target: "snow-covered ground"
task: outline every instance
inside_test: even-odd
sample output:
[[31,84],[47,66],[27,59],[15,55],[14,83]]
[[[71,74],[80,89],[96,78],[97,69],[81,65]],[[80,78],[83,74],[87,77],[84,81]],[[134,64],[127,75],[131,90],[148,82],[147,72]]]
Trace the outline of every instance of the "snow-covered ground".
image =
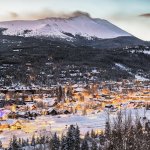
[[146,50],[144,50],[143,53],[146,54],[150,55],[150,51]]
[[119,67],[121,70],[129,71],[130,69],[122,64],[118,63],[115,63],[115,66]]
[[135,75],[135,79],[139,80],[140,81],[149,81],[149,79],[142,77],[139,75]]
[[[115,63],[115,66],[118,67],[120,69],[128,72],[129,74],[133,75],[133,73],[131,73],[131,69],[122,64],[119,63]],[[149,79],[145,78],[137,74],[134,75],[136,80],[138,80],[138,81],[149,81]],[[149,51],[148,52],[145,52],[145,54],[150,54],[150,53],[148,53]],[[144,52],[143,52],[144,53]]]
[[129,52],[134,53],[141,53],[145,54],[150,55],[150,50],[141,50],[135,51],[137,50],[132,50]]
[[[101,112],[96,114],[92,114],[84,116],[80,115],[68,115],[48,116],[41,116],[36,118],[38,119],[28,122],[24,123],[24,124],[26,127],[22,130],[9,130],[5,131],[0,134],[0,139],[4,145],[5,146],[7,146],[11,137],[14,135],[15,135],[18,137],[26,139],[26,138],[30,138],[33,136],[31,135],[39,136],[40,134],[49,135],[50,137],[51,133],[57,132],[60,135],[66,132],[67,127],[72,124],[75,125],[77,124],[80,128],[81,132],[81,136],[83,136],[87,131],[91,131],[93,129],[98,132],[101,130],[103,130],[105,126],[105,123],[108,117],[107,112],[103,111]],[[144,109],[128,109],[127,112],[131,112],[134,119],[136,116],[138,111],[138,115],[142,117],[144,116]],[[111,120],[116,116],[116,112],[110,114],[110,118]],[[150,111],[149,109],[146,113],[146,116],[149,120],[150,118]]]

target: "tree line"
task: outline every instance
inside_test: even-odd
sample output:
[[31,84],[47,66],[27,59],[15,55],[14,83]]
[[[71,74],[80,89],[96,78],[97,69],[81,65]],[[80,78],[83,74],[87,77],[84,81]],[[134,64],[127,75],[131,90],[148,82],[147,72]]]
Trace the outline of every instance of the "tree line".
[[[91,132],[87,132],[84,137],[81,137],[80,130],[78,126],[71,125],[64,134],[60,137],[55,133],[48,136],[42,135],[44,136],[39,136],[37,137],[33,136],[31,140],[27,139],[19,139],[15,136],[11,139],[8,150],[27,150],[25,149],[34,150],[150,150],[150,121],[149,121],[144,118],[144,120],[137,116],[135,120],[133,122],[133,118],[131,114],[126,115],[121,112],[119,112],[113,121],[108,118],[105,125],[105,129],[100,133],[96,133],[93,129]],[[2,144],[0,141],[0,145],[2,149]]]

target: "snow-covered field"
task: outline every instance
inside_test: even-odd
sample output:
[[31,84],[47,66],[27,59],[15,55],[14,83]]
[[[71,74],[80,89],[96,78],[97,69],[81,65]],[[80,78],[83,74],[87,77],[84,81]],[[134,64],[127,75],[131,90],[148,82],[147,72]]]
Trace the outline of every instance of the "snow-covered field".
[[[80,115],[68,115],[48,116],[41,116],[36,118],[38,119],[28,122],[24,123],[25,127],[21,130],[9,130],[5,131],[0,134],[0,139],[5,147],[6,146],[7,146],[12,136],[15,135],[18,137],[26,139],[27,138],[31,138],[33,134],[34,135],[37,136],[41,135],[39,134],[44,135],[42,134],[50,136],[52,132],[53,133],[56,132],[60,135],[65,133],[68,126],[72,124],[75,125],[77,124],[80,128],[81,132],[81,136],[83,136],[87,131],[91,131],[93,129],[98,132],[104,129],[107,118],[108,117],[107,112],[102,111],[102,112],[96,114],[92,114],[84,116]],[[127,112],[131,112],[134,118],[137,114],[142,117],[144,116],[144,109],[128,109]],[[146,116],[149,120],[150,118],[150,110],[147,110],[146,112]],[[110,114],[110,118],[111,120],[116,116],[116,112]]]

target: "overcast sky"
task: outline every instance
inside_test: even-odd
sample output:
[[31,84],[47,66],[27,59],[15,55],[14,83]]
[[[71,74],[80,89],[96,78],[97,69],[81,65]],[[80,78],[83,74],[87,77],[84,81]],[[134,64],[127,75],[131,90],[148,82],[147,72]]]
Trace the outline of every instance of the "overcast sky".
[[77,11],[81,11],[89,13],[92,17],[106,19],[125,30],[134,35],[142,39],[150,41],[150,0],[0,0],[0,21],[11,20],[15,20],[22,19],[20,20],[29,19],[39,19],[49,17],[60,17],[72,12]]

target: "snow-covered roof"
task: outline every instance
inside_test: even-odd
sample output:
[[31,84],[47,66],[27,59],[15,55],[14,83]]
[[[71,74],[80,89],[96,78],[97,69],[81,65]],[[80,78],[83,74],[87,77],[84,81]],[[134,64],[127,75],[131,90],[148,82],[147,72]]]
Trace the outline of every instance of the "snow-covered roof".
[[82,92],[86,90],[83,88],[75,88],[75,91],[80,92]]
[[15,119],[9,119],[5,121],[0,121],[0,124],[3,125],[7,124],[8,125],[13,125],[17,122],[19,121]]

